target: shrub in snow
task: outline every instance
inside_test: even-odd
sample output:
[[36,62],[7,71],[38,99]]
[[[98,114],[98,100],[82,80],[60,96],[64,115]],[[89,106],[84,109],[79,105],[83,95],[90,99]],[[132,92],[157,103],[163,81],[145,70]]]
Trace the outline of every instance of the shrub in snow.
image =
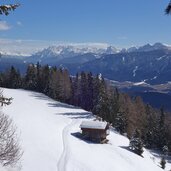
[[162,149],[164,155],[168,155],[169,149],[167,148],[169,147],[165,145]]
[[129,148],[137,154],[140,155],[142,155],[143,151],[143,143],[141,139],[139,130],[136,129],[131,139],[130,140]]
[[16,134],[16,130],[12,123],[12,120],[7,116],[2,113],[0,113],[0,163],[4,166],[8,165],[12,165],[16,163],[20,158],[22,153],[21,152],[18,142],[18,140]]
[[126,128],[127,124],[126,115],[123,113],[118,113],[116,114],[115,123],[113,124],[117,131],[121,133],[122,135],[126,132]]
[[164,157],[162,157],[160,164],[162,169],[165,169],[166,166],[166,162]]

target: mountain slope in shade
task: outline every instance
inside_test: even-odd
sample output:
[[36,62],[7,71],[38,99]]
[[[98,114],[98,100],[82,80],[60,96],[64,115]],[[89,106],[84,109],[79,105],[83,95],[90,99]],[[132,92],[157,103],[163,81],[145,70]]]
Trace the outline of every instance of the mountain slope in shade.
[[9,69],[10,69],[11,66],[13,66],[21,71],[19,72],[23,72],[22,73],[26,71],[27,65],[22,59],[14,58],[6,56],[2,56],[0,59],[0,72],[5,71]]
[[171,67],[170,69],[171,61],[171,51],[165,50],[152,50],[154,51],[140,52],[121,53],[109,55],[105,55],[100,58],[90,62],[85,63],[81,65],[76,68],[72,67],[68,67],[70,71],[74,72],[81,71],[90,71],[96,74],[101,73],[106,78],[122,82],[125,81],[139,82],[144,81],[151,84],[156,84],[165,83],[171,80],[170,76],[171,74]]
[[[144,158],[133,153],[128,150],[129,140],[125,137],[120,135],[112,130],[108,136],[109,142],[108,144],[96,144],[79,139],[76,135],[80,130],[80,123],[84,120],[92,120],[93,118],[92,114],[81,109],[61,103],[55,101],[42,94],[29,91],[4,89],[4,94],[5,96],[14,98],[12,104],[3,108],[4,112],[12,117],[18,128],[20,135],[21,143],[24,153],[21,159],[22,168],[21,171],[105,171],[109,170],[124,171],[163,171],[159,166],[159,159],[153,156],[147,149],[143,154]],[[170,164],[167,163],[167,171],[171,168]]]

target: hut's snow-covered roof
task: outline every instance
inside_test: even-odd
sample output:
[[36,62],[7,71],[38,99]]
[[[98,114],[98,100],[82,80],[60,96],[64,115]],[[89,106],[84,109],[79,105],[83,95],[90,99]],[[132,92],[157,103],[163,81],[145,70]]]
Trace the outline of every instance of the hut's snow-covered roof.
[[80,128],[97,129],[105,129],[107,125],[107,122],[97,121],[82,121],[81,126],[80,124]]

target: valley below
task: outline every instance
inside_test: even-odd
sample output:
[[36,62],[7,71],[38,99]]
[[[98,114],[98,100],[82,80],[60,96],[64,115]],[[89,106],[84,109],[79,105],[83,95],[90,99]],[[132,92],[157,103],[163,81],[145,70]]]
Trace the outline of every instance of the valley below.
[[137,82],[137,83],[126,81],[127,82],[110,81],[114,87],[117,87],[121,92],[126,93],[127,93],[133,98],[137,96],[140,96],[146,104],[149,104],[155,108],[159,108],[163,107],[164,109],[165,110],[170,112],[171,110],[171,82],[164,84],[151,85],[144,82]]

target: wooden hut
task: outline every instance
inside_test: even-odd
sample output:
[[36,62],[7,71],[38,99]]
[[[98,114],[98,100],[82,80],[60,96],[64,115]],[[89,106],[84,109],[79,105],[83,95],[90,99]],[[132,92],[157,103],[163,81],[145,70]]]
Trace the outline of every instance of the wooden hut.
[[109,124],[107,122],[97,121],[83,121],[80,126],[81,130],[82,130],[82,134],[84,138],[90,140],[94,142],[103,143],[107,142],[108,140],[106,138],[108,134],[109,136]]

